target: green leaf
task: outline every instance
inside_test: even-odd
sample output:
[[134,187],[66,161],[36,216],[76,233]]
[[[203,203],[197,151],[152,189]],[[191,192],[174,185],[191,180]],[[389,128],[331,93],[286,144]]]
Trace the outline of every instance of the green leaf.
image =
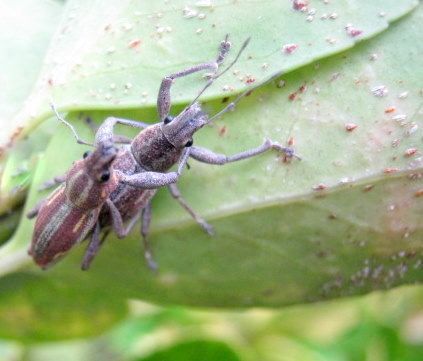
[[[215,98],[222,95],[222,85],[232,93],[245,86],[246,80],[254,78],[258,81],[276,72],[287,72],[318,59],[352,47],[358,41],[371,37],[387,28],[388,22],[400,18],[418,4],[417,0],[381,0],[369,2],[344,0],[331,3],[313,2],[313,15],[294,10],[290,1],[271,0],[266,2],[248,1],[228,2],[223,0],[200,3],[181,0],[169,2],[138,2],[131,0],[105,2],[101,0],[90,1],[72,0],[67,2],[65,13],[45,60],[37,85],[16,120],[24,128],[20,136],[26,136],[31,129],[51,114],[48,103],[52,98],[62,110],[135,108],[155,105],[160,82],[164,75],[216,57],[216,47],[226,34],[230,35],[236,50],[247,37],[251,37],[251,43],[244,57],[238,62],[236,75],[228,73],[206,97]],[[173,91],[173,103],[189,102],[198,91],[198,84],[201,74],[179,82]],[[298,44],[298,50],[291,54],[282,51],[283,45],[292,43]],[[363,32],[358,36],[350,36],[345,28],[349,24]]]
[[18,209],[16,210],[11,212],[0,216],[0,244],[2,244],[9,240],[13,233],[19,223],[21,217],[21,213],[22,209]]
[[36,136],[30,140],[25,139],[13,148],[13,152],[6,159],[2,159],[4,151],[11,147],[22,129],[18,126],[19,121],[13,116],[21,109],[25,100],[31,92],[43,63],[43,59],[54,31],[59,23],[62,9],[62,2],[43,0],[27,0],[17,1],[4,0],[0,5],[0,62],[1,66],[0,79],[3,89],[0,95],[0,122],[1,126],[0,137],[0,215],[4,214],[21,203],[26,194],[31,175],[31,166],[33,162],[31,154],[39,150],[37,146],[40,139]]
[[39,156],[44,150],[52,134],[52,130],[57,124],[57,120],[53,119],[50,121],[45,122],[35,130],[32,133],[30,138],[26,138],[14,145],[13,150],[8,156],[4,163],[0,179],[0,215],[5,215],[18,206],[24,201],[36,167]]
[[6,341],[0,340],[0,353],[2,356],[3,360],[7,361],[18,360],[22,355],[22,347],[20,347],[20,345],[15,342]]
[[199,340],[197,341],[185,342],[156,353],[148,357],[138,359],[138,361],[195,361],[199,360],[210,361],[218,360],[227,361],[240,361],[240,359],[232,349],[222,342]]
[[[79,271],[84,247],[79,247],[47,273],[36,269],[25,254],[33,224],[24,219],[12,240],[0,249],[0,273],[5,275],[0,281],[0,334],[19,335],[23,327],[27,338],[55,337],[95,333],[117,318],[126,298],[139,298],[159,302],[221,307],[278,306],[349,296],[421,281],[422,181],[420,91],[422,43],[415,40],[422,27],[422,7],[413,15],[393,25],[389,31],[348,51],[283,76],[285,87],[269,84],[245,99],[235,111],[199,133],[195,143],[228,155],[258,145],[265,136],[283,143],[293,136],[296,150],[303,160],[285,163],[274,153],[223,167],[214,167],[192,162],[190,171],[186,171],[181,180],[181,190],[191,205],[216,227],[216,237],[209,238],[163,191],[154,201],[154,216],[151,240],[160,269],[159,275],[152,274],[144,264],[139,246],[140,238],[137,231],[123,240],[109,239],[88,273]],[[63,172],[85,149],[75,144],[68,129],[61,126],[55,134],[38,166],[26,208],[32,207],[40,196],[36,189],[42,181]],[[109,115],[148,120],[155,120],[155,109],[148,108],[137,111],[108,111],[87,114],[100,121]],[[69,115],[84,138],[93,137],[76,112]],[[372,88],[385,85],[389,92],[382,98],[372,95]],[[219,100],[205,105],[211,115],[223,106]],[[64,309],[67,322],[59,323],[51,321]],[[344,126],[353,122],[359,126],[349,133]],[[419,149],[413,156],[405,157],[405,152],[413,148]],[[406,120],[398,121],[391,117],[406,114]],[[99,317],[104,322],[93,323],[90,319]],[[100,317],[108,306],[107,317]],[[395,113],[384,113],[394,107]],[[25,319],[17,326],[16,319]]]
[[4,0],[0,5],[0,44],[0,62],[1,66],[0,79],[3,88],[0,94],[0,122],[2,126],[0,134],[0,145],[4,145],[11,132],[16,129],[16,124],[12,119],[15,113],[21,108],[23,103],[30,93],[39,73],[43,63],[43,58],[47,49],[52,35],[59,23],[62,9],[62,2],[58,1],[38,0],[22,0],[18,1]]
[[[52,41],[37,82],[22,108],[9,124],[10,128],[3,130],[0,137],[0,145],[6,141],[11,129],[16,128],[15,139],[23,139],[31,133],[28,144],[36,148],[37,140],[32,137],[34,127],[52,114],[48,104],[52,99],[59,108],[69,110],[138,108],[154,106],[157,90],[164,75],[215,57],[217,45],[227,33],[233,42],[235,52],[246,38],[251,36],[251,41],[245,55],[237,65],[236,74],[227,73],[204,97],[211,99],[240,90],[249,79],[258,82],[274,73],[286,72],[323,57],[334,54],[351,47],[358,41],[369,38],[386,29],[389,23],[407,13],[418,3],[414,0],[398,1],[349,2],[345,0],[330,4],[316,3],[309,9],[314,15],[293,10],[291,2],[274,0],[263,3],[252,1],[242,1],[229,4],[225,1],[212,1],[208,7],[206,2],[189,4],[181,0],[167,3],[153,2],[138,3],[130,0],[115,2],[73,0],[68,1],[60,24]],[[24,2],[29,15],[36,12],[36,26],[30,20],[19,26],[37,27],[30,39],[36,59],[29,59],[35,64],[39,64],[53,26],[59,18],[60,5],[44,1],[37,11],[30,11],[36,4],[31,0]],[[0,214],[21,202],[27,188],[18,183],[18,193],[14,180],[5,174],[0,191]],[[15,43],[11,39],[4,39],[7,44],[12,44],[0,59],[6,59],[10,67],[6,73],[21,79],[21,68],[29,68],[19,49],[27,45],[26,38]],[[201,75],[179,80],[172,91],[174,104],[190,101],[198,91],[198,85]],[[25,78],[28,86],[9,78],[8,83],[16,83],[16,89],[0,103],[13,104],[15,112],[22,100],[15,92],[29,93],[25,89],[32,85],[36,73]],[[296,43],[299,47],[293,54],[287,54],[282,49],[284,44]],[[348,23],[363,32],[359,36],[351,37],[345,28]],[[16,159],[12,159],[7,166],[15,173]],[[4,190],[4,184],[14,184],[11,191]],[[30,156],[18,157],[21,164]],[[18,59],[8,58],[8,53],[15,54]],[[31,180],[32,172],[28,172],[27,182]],[[18,25],[5,22],[14,29]],[[54,19],[47,23],[44,18]],[[255,29],[246,33],[244,29]],[[40,68],[32,65],[31,70]]]
[[[423,293],[423,287],[402,287],[386,292],[375,292],[364,297],[286,308],[281,310],[252,309],[245,311],[231,311],[201,310],[182,307],[159,307],[141,302],[131,302],[131,316],[107,333],[93,339],[80,339],[61,342],[31,345],[25,350],[28,361],[44,361],[55,360],[59,357],[70,360],[105,359],[133,360],[177,349],[176,345],[184,345],[190,341],[197,341],[192,346],[204,345],[203,354],[208,354],[209,345],[208,341],[223,343],[237,352],[242,360],[276,360],[283,354],[285,359],[334,361],[345,360],[361,360],[368,354],[377,355],[384,360],[420,360],[422,348],[418,325]],[[3,350],[9,345],[3,343]]]

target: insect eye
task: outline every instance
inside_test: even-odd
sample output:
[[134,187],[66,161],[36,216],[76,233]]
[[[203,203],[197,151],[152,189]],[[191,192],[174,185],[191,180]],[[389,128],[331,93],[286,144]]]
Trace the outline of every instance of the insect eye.
[[193,144],[193,139],[190,139],[185,145],[185,147],[191,147]]
[[91,152],[89,151],[87,151],[83,153],[83,157],[84,159],[88,157]]
[[172,121],[174,117],[173,117],[169,115],[167,115],[163,122],[165,123],[163,124],[168,124]]
[[108,171],[106,171],[102,173],[100,177],[101,182],[107,182],[110,178],[110,172]]

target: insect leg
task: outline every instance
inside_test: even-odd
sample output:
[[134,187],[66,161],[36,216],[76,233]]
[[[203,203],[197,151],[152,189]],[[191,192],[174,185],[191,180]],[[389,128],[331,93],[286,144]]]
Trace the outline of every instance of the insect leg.
[[191,216],[200,226],[204,231],[210,235],[214,235],[214,231],[213,226],[208,223],[198,214],[193,210],[182,196],[177,186],[178,185],[174,183],[167,186],[172,196],[181,206],[184,210],[188,212]]
[[[121,135],[113,135],[113,142],[116,144],[128,144],[132,142],[132,139],[128,137]],[[85,120],[87,124],[95,136],[100,126],[98,126],[94,123],[90,117],[86,117]],[[144,123],[141,123],[145,125],[146,128],[147,124]]]
[[91,240],[87,248],[81,265],[81,269],[84,270],[88,270],[94,258],[100,249],[105,240],[109,233],[109,230],[104,233],[102,238],[100,240],[100,226],[98,221],[95,226],[93,231]]
[[101,124],[96,133],[95,140],[95,145],[107,142],[111,142],[113,143],[116,139],[113,132],[113,128],[117,123],[143,129],[149,126],[149,124],[143,122],[132,120],[121,118],[109,117]]
[[149,242],[148,237],[150,227],[151,219],[151,201],[142,210],[142,220],[141,233],[143,245],[144,253],[144,257],[147,263],[149,268],[153,271],[157,271],[158,266],[154,259],[152,252],[151,246]]
[[43,191],[53,187],[60,184],[64,183],[66,180],[66,174],[62,174],[64,175],[57,176],[52,179],[46,181],[42,183],[38,190],[41,191]]
[[118,144],[130,144],[132,141],[132,139],[128,137],[121,135],[114,135],[113,138],[113,143]]
[[221,43],[219,49],[219,53],[216,60],[199,64],[193,66],[183,70],[167,76],[162,80],[159,92],[157,101],[157,105],[160,121],[163,121],[169,113],[171,105],[170,89],[175,79],[183,77],[191,74],[197,72],[204,70],[210,70],[213,74],[210,78],[214,78],[214,75],[217,71],[220,64],[223,62],[226,55],[229,52],[231,44],[228,40],[228,34],[225,38]]
[[250,158],[258,155],[268,151],[274,149],[285,154],[289,158],[295,157],[299,159],[299,158],[294,152],[292,148],[282,146],[278,143],[272,141],[267,138],[261,146],[244,151],[231,156],[215,153],[207,149],[198,147],[191,147],[190,156],[198,161],[209,164],[222,165],[228,163]]
[[141,213],[132,218],[126,228],[123,227],[122,220],[118,210],[111,200],[107,200],[107,204],[111,213],[112,219],[113,228],[117,234],[119,238],[123,238],[130,232],[141,214],[142,220],[141,233],[143,242],[144,250],[144,256],[147,263],[150,269],[154,271],[158,268],[156,263],[153,258],[150,244],[149,243],[148,238],[149,229],[151,221],[151,201],[141,211]]
[[106,203],[109,209],[112,220],[112,222],[113,228],[119,239],[120,238],[124,238],[130,233],[138,219],[139,219],[140,215],[138,214],[131,219],[129,221],[126,227],[124,227],[122,218],[117,208],[114,204],[110,199],[106,199]]
[[27,218],[30,219],[31,219],[37,216],[40,209],[43,205],[47,198],[40,200],[26,215]]
[[179,163],[177,172],[162,173],[158,172],[147,171],[138,173],[131,175],[127,175],[117,170],[115,172],[120,182],[136,187],[147,189],[154,189],[166,186],[177,181],[183,170],[186,165],[192,147],[184,148],[184,151]]

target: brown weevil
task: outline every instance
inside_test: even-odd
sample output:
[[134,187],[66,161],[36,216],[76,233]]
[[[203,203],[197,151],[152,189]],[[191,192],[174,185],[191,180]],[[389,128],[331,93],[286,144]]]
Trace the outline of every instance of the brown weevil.
[[[132,228],[132,223],[125,228],[120,214],[109,197],[119,184],[119,179],[114,168],[113,164],[120,155],[114,144],[113,140],[106,139],[96,143],[95,149],[84,153],[83,159],[76,161],[65,175],[57,177],[52,181],[45,182],[41,189],[45,189],[57,184],[62,184],[46,199],[41,201],[27,214],[28,218],[36,217],[32,241],[28,253],[41,268],[45,269],[54,264],[75,245],[83,241],[91,234],[91,239],[84,257],[83,269],[86,259],[91,259],[101,243],[99,215],[101,210],[107,208],[110,224],[119,238],[125,237]],[[155,172],[144,172],[144,182],[139,180],[144,187],[151,187],[152,180],[159,187],[161,182],[154,181],[159,175]],[[178,172],[173,172],[163,175],[166,184],[176,181],[187,159],[187,154],[183,159]],[[81,140],[72,125],[65,120],[57,113],[56,108],[52,104],[52,108],[58,119],[70,127],[79,144],[92,145]]]
[[[98,217],[101,209],[106,202],[113,207],[108,198],[111,193],[118,186],[118,180],[112,168],[113,162],[116,158],[118,152],[115,146],[110,142],[101,144],[92,152],[84,152],[84,158],[75,162],[64,178],[65,182],[61,185],[46,199],[42,201],[32,210],[28,214],[29,218],[37,216],[30,248],[28,252],[37,264],[44,269],[53,264],[75,245],[84,240],[95,226],[94,235],[98,226]],[[63,180],[58,176],[57,182]]]

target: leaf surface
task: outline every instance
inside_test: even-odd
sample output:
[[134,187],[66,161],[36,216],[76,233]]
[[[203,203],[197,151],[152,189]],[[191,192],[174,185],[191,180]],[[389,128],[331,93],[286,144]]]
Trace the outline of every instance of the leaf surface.
[[[82,245],[48,272],[39,271],[25,255],[33,223],[24,219],[13,239],[0,249],[0,272],[5,275],[0,281],[0,333],[7,335],[19,334],[13,322],[25,314],[26,337],[52,337],[52,329],[57,337],[95,333],[120,316],[126,298],[139,298],[155,302],[218,307],[279,306],[360,294],[422,281],[422,206],[421,107],[421,63],[422,43],[415,40],[421,29],[423,13],[421,7],[415,13],[393,25],[389,31],[350,50],[285,75],[278,81],[265,86],[245,99],[235,111],[199,133],[194,143],[228,155],[260,144],[265,136],[285,144],[291,138],[302,161],[283,162],[279,155],[271,153],[246,161],[220,167],[208,166],[192,161],[190,170],[184,173],[180,185],[186,200],[216,228],[216,237],[207,237],[163,190],[154,201],[154,215],[151,240],[161,273],[154,275],[145,267],[139,248],[140,238],[137,231],[123,240],[108,239],[89,272],[79,272],[79,266],[84,250]],[[42,181],[63,172],[85,149],[75,143],[68,129],[60,125],[39,162],[26,208],[32,207],[40,196],[36,189]],[[136,111],[113,110],[69,114],[84,138],[92,136],[80,119],[88,114],[99,121],[110,115],[146,120],[154,119],[156,110],[149,108]],[[49,324],[49,332],[38,332],[45,327],[36,314],[41,311],[44,320],[52,320],[64,309],[69,310],[65,324]],[[221,99],[206,103],[205,108],[211,115],[223,107]],[[387,89],[383,97],[375,96],[376,89]],[[92,314],[98,322],[87,322],[87,314]]]

